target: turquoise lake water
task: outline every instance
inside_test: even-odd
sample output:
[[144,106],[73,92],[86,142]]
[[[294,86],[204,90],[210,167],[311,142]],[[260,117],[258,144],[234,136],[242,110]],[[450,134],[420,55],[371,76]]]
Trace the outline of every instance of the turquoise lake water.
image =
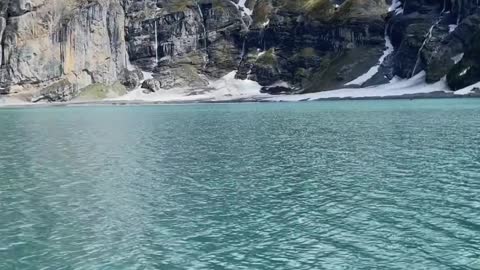
[[480,269],[480,99],[458,99],[454,100],[430,100],[354,101],[263,104],[218,104],[214,105],[67,107],[0,109],[0,270],[75,269],[421,269]]

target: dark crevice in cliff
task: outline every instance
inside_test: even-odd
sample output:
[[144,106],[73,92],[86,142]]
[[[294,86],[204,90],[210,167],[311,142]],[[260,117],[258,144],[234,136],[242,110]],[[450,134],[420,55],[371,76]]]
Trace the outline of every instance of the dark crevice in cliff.
[[[5,2],[0,2],[0,67],[1,69],[4,65],[5,54],[4,50],[5,46],[4,41],[4,34],[7,27],[8,19],[8,1],[3,1]],[[2,81],[0,77],[0,82],[4,81],[3,80]]]
[[[9,68],[8,64],[9,62],[8,47],[12,44],[7,44],[7,38],[13,41],[12,36],[17,28],[15,24],[12,24],[12,19],[9,14],[9,9],[11,2],[7,0],[0,3],[0,87],[4,88],[8,87],[10,82]],[[8,90],[1,90],[0,94],[4,94],[8,93]]]
[[209,29],[208,20],[208,15],[211,15],[212,5],[213,4],[202,4],[197,0],[195,2],[200,17],[201,23],[203,29],[202,38],[204,48],[205,56],[205,60],[204,68],[209,64],[211,57],[209,53],[209,40],[208,33]]

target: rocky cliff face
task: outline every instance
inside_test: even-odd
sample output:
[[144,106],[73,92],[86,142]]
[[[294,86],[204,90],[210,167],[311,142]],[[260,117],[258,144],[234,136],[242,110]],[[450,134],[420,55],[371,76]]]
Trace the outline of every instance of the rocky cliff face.
[[[311,92],[337,88],[342,86],[360,75],[376,63],[382,54],[385,46],[385,22],[383,17],[388,7],[384,1],[365,1],[349,0],[336,7],[333,2],[311,1],[299,1],[295,2],[283,1],[273,1],[267,5],[270,12],[262,19],[256,13],[260,12],[264,2],[259,1],[254,12],[257,21],[249,34],[248,45],[249,49],[259,52],[257,55],[243,61],[240,69],[244,72],[238,76],[242,78],[247,76],[265,86],[274,85],[280,81],[288,82],[292,90],[301,90]],[[269,87],[271,92],[277,91],[278,87]],[[250,68],[241,68],[246,65]]]
[[201,87],[207,85],[207,76],[218,78],[237,68],[241,52],[240,36],[242,31],[246,31],[246,25],[236,4],[230,1],[157,1],[153,0],[137,1],[126,0],[125,5],[126,15],[126,34],[129,54],[131,62],[144,70],[152,71],[164,88],[179,87]]
[[399,2],[395,15],[388,22],[388,31],[396,50],[393,59],[394,74],[408,78],[423,70],[427,73],[426,81],[431,83],[439,80],[448,74],[448,82],[453,90],[461,88],[480,80],[480,76],[463,83],[453,82],[461,77],[460,73],[468,67],[472,67],[472,72],[477,72],[475,68],[479,60],[472,57],[473,53],[467,53],[479,46],[474,38],[480,31],[480,7],[478,1],[474,0],[441,1],[410,1],[403,3]]
[[[17,96],[30,101],[66,101],[103,87],[119,94],[139,86],[144,76],[141,71],[152,73],[153,78],[144,84],[155,90],[178,87],[195,89],[207,87],[209,81],[237,69],[237,79],[250,79],[259,82],[268,93],[314,92],[342,87],[378,64],[378,72],[369,78],[352,84],[358,87],[383,83],[395,76],[408,78],[424,70],[427,82],[434,82],[446,77],[450,87],[455,90],[480,81],[480,6],[476,0],[415,0],[390,2],[382,0],[195,0],[0,0],[0,94]],[[394,50],[388,51],[390,40]]]
[[0,14],[3,27],[2,47],[1,83],[6,92],[24,95],[28,99],[34,100],[66,101],[77,95],[81,89],[95,83],[112,84],[117,81],[126,64],[126,53],[124,29],[124,14],[121,2],[114,0],[85,1],[65,0],[2,0],[0,8]]

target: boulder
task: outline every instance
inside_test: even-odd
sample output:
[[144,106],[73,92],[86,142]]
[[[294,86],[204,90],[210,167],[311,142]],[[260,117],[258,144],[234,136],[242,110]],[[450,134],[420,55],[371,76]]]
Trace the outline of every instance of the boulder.
[[449,86],[452,90],[456,90],[461,89],[468,86],[476,83],[480,81],[480,31],[478,31],[476,35],[473,39],[470,45],[461,61],[454,66],[450,71],[447,76],[447,82]]
[[140,86],[141,82],[144,78],[143,73],[138,69],[136,69],[132,70],[124,69],[120,80],[121,84],[125,86],[128,90],[132,90]]
[[32,102],[36,103],[40,101],[55,102],[63,102],[68,101],[74,98],[78,93],[78,89],[72,83],[65,79],[63,79],[52,84],[40,90],[40,94],[32,98]]
[[142,88],[146,90],[145,93],[157,92],[161,90],[161,84],[158,80],[154,79],[148,79],[144,81],[142,85]]

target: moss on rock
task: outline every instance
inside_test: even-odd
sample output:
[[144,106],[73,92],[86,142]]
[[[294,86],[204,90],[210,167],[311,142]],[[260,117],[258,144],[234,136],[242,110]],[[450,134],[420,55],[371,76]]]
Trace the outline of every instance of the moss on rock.
[[264,53],[257,59],[256,64],[266,66],[274,66],[278,64],[277,57],[276,57],[274,49],[272,48]]
[[100,83],[96,83],[88,86],[80,90],[78,95],[72,100],[76,101],[91,101],[100,100],[108,98],[112,98],[124,95],[127,93],[127,89],[121,83],[117,82],[112,85],[107,85]]

